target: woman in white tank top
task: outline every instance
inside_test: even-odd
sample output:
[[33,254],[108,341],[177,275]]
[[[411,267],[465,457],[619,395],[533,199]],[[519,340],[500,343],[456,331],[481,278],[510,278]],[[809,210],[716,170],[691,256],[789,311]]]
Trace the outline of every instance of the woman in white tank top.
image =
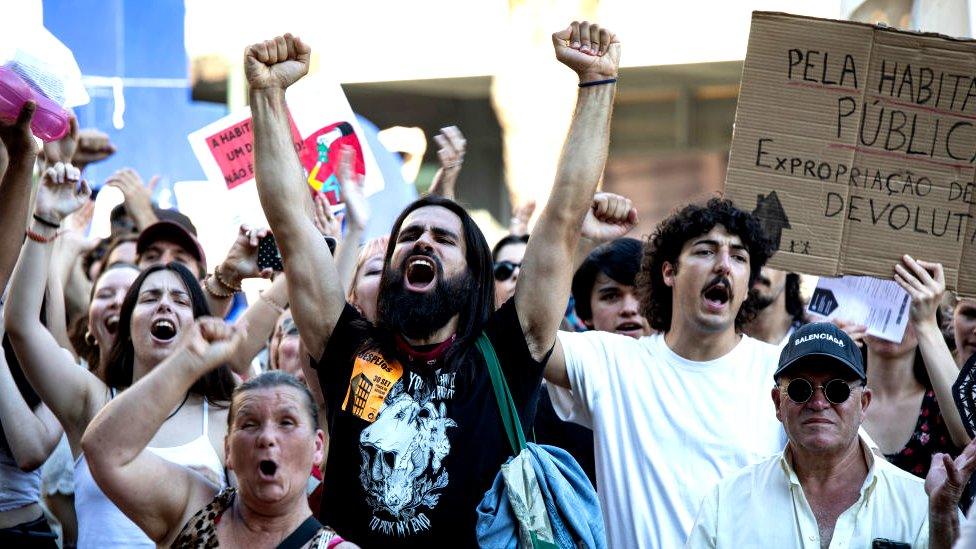
[[[92,481],[80,449],[81,436],[96,413],[110,401],[116,390],[124,389],[148,373],[174,350],[182,331],[198,317],[210,314],[200,284],[184,266],[173,264],[149,268],[134,281],[120,302],[120,284],[102,301],[97,283],[89,316],[89,327],[99,346],[100,368],[105,380],[75,365],[72,357],[38,320],[51,254],[52,239],[60,222],[87,201],[88,187],[79,183],[76,169],[62,166],[48,169],[42,177],[34,214],[45,222],[33,221],[30,228],[40,239],[26,239],[15,271],[6,308],[6,328],[29,381],[63,426],[76,459],[76,508],[79,526],[78,547],[133,546],[154,546],[150,540],[110,502]],[[195,382],[185,401],[172,412],[151,443],[183,464],[208,470],[219,483],[223,478],[222,440],[226,432],[226,408],[235,382],[228,368],[220,367]],[[206,447],[199,438],[205,435],[212,442]],[[187,433],[201,433],[187,442]]]

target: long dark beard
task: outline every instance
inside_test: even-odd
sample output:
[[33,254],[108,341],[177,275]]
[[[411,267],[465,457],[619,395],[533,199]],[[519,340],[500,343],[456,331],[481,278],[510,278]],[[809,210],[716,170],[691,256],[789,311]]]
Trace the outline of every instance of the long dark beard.
[[381,322],[394,331],[412,339],[426,339],[450,321],[473,296],[474,280],[467,271],[450,279],[441,278],[439,267],[436,285],[430,292],[422,294],[409,291],[405,287],[405,277],[402,270],[387,270],[388,283],[381,289],[378,298],[378,315]]

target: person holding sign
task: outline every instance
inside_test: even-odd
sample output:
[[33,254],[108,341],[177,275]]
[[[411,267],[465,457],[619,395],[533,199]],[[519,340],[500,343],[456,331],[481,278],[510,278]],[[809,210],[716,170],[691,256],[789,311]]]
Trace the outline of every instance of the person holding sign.
[[704,205],[689,205],[662,222],[644,245],[636,287],[640,296],[640,313],[658,333],[637,339],[609,332],[561,333],[545,373],[550,397],[559,417],[592,428],[596,439],[597,482],[611,547],[644,548],[670,548],[683,546],[703,496],[720,478],[781,449],[785,438],[768,404],[767,391],[779,348],[741,334],[739,330],[752,313],[746,298],[772,248],[756,217],[717,197]]
[[[317,371],[327,403],[331,428],[321,516],[342,535],[370,547],[474,546],[477,506],[510,452],[484,359],[474,345],[482,332],[492,342],[525,429],[529,429],[541,380],[569,294],[572,260],[584,214],[589,209],[606,161],[620,47],[613,33],[595,24],[575,23],[552,35],[556,58],[579,75],[579,97],[550,198],[529,243],[515,296],[495,312],[493,307],[491,253],[483,236],[465,209],[447,198],[427,196],[408,206],[394,223],[380,281],[376,326],[371,325],[347,302],[330,253],[305,213],[310,206],[304,175],[290,139],[285,106],[285,89],[307,73],[311,51],[301,40],[288,34],[247,48],[245,62],[253,120],[257,186],[262,207],[281,248],[295,323]],[[614,201],[595,213],[604,225],[631,226],[637,213]]]
[[727,547],[918,547],[949,548],[958,534],[961,514],[957,506],[967,480],[976,467],[976,443],[971,443],[955,461],[946,454],[933,454],[931,469],[924,481],[898,469],[876,454],[867,440],[858,432],[873,397],[860,351],[845,331],[829,323],[811,323],[797,330],[784,346],[769,394],[789,439],[783,452],[723,479],[705,498],[686,546],[695,549]]
[[926,477],[933,454],[944,453],[956,456],[971,441],[952,396],[952,386],[959,372],[935,317],[946,288],[943,265],[914,259],[906,255],[895,268],[894,280],[911,296],[910,322],[900,343],[895,343],[872,336],[866,336],[867,366],[872,373],[868,384],[873,394],[872,403],[864,418],[864,428],[891,463],[919,477]]

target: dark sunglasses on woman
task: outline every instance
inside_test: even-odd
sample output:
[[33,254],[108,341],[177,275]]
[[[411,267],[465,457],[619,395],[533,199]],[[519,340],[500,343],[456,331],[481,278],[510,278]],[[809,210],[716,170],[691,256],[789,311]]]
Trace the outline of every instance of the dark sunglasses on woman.
[[493,271],[494,279],[499,282],[508,280],[512,277],[516,269],[521,267],[521,263],[517,263],[505,260],[494,263]]

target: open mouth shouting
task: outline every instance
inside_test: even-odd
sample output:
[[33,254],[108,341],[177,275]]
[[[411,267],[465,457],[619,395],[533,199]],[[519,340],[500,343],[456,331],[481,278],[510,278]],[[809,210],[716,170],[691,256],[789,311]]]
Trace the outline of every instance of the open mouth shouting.
[[119,325],[119,314],[113,314],[108,316],[107,316],[103,322],[106,332],[113,336],[117,334]]
[[172,320],[167,318],[159,318],[155,319],[150,327],[150,335],[155,342],[162,343],[169,343],[175,340],[175,339],[178,334],[177,324]]
[[731,283],[725,278],[720,277],[714,280],[703,289],[702,295],[706,308],[709,312],[715,313],[719,313],[723,311],[732,298]]
[[430,256],[414,255],[406,259],[405,285],[406,289],[416,292],[425,292],[431,289],[435,284],[437,272],[437,264]]
[[277,463],[272,460],[263,460],[259,462],[258,471],[259,469],[259,475],[262,480],[273,480],[277,471],[278,467]]

